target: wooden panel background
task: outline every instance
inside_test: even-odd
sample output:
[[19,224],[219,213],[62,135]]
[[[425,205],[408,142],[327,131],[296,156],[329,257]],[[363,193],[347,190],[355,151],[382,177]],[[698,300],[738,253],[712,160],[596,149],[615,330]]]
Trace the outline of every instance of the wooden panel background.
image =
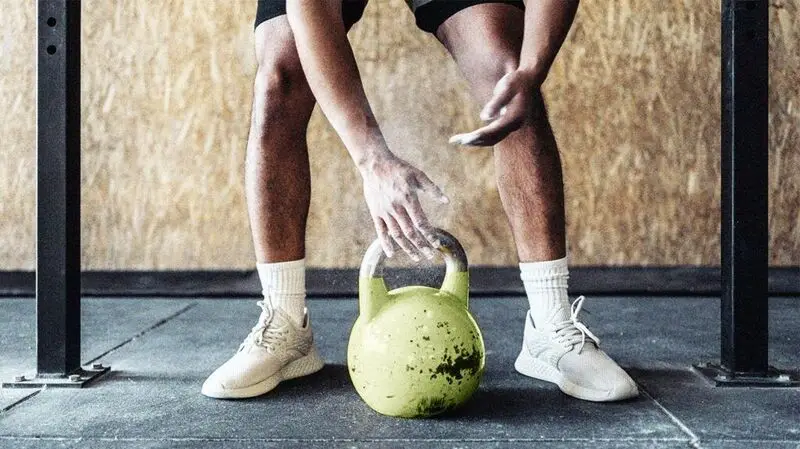
[[[216,1],[194,0],[83,0],[83,252],[85,269],[251,268],[254,261],[243,194],[243,163],[255,66],[252,29],[255,0]],[[665,2],[624,0],[609,2],[583,2],[576,24],[546,86],[546,95],[565,164],[570,255],[574,264],[632,265],[717,264],[719,215],[719,1],[695,0]],[[372,0],[364,19],[350,34],[369,94],[394,150],[425,169],[454,200],[450,207],[427,205],[434,221],[461,237],[474,264],[513,264],[517,260],[498,198],[489,150],[464,151],[447,145],[447,136],[476,126],[477,109],[452,61],[432,37],[416,30],[402,0]],[[0,31],[0,127],[0,269],[32,269],[35,255],[35,65],[36,1],[0,0],[4,25]],[[771,7],[770,184],[772,265],[800,265],[800,57],[800,13],[797,0],[774,0]],[[372,235],[358,177],[336,135],[318,112],[309,130],[314,186],[308,236],[310,265],[322,267],[356,266]]]

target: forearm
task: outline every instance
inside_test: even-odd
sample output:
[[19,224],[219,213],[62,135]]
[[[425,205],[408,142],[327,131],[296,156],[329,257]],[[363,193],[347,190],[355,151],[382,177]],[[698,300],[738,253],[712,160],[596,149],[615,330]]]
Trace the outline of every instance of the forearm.
[[520,58],[520,69],[531,74],[541,83],[546,77],[554,60],[566,37],[572,24],[579,4],[579,0],[527,0],[526,5],[524,38]]
[[341,18],[341,1],[301,0],[288,0],[287,5],[287,14],[295,39],[298,52],[308,83],[322,110],[343,141],[355,163],[362,169],[389,152],[366,96],[352,49],[347,38],[345,28]]

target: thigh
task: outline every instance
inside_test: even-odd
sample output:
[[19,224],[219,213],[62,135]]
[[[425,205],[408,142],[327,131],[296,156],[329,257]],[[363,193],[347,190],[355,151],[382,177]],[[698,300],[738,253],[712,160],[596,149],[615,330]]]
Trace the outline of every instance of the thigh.
[[[255,21],[255,28],[257,28],[263,23],[276,17],[285,16],[286,12],[286,0],[258,0],[258,4]],[[342,14],[345,25],[348,29],[360,20],[366,7],[368,0],[342,0]]]
[[448,50],[471,85],[478,100],[482,102],[488,100],[497,81],[508,72],[517,68],[522,44],[524,29],[524,10],[508,3],[482,2],[482,3],[461,9],[447,18],[435,31],[436,36]]
[[262,22],[255,28],[255,49],[259,70],[274,68],[287,72],[297,72],[302,74],[302,69],[293,34],[286,15],[281,15]]

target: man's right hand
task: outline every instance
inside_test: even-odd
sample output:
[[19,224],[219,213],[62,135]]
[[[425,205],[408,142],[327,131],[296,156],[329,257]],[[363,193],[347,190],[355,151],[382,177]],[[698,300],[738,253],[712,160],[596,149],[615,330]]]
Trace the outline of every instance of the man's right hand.
[[362,170],[364,193],[375,227],[379,239],[387,256],[393,257],[396,242],[414,261],[420,261],[420,253],[430,259],[434,254],[433,250],[440,246],[434,230],[420,204],[417,192],[422,191],[442,203],[449,203],[448,199],[437,185],[433,183],[427,175],[403,160],[389,153]]

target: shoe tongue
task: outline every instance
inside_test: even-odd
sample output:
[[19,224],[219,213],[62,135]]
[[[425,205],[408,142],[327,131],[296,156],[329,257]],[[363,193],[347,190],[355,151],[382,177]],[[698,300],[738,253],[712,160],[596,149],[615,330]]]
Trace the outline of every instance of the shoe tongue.
[[551,311],[550,315],[546,321],[552,325],[554,325],[568,321],[571,319],[570,308],[562,305],[561,307],[555,308]]
[[263,309],[258,319],[258,324],[266,327],[273,323],[277,324],[278,318],[275,309],[263,308]]
[[563,323],[570,321],[570,315],[568,310],[562,309],[556,309],[544,320],[540,322],[531,316],[532,322],[535,328],[544,331],[551,331],[561,327]]

